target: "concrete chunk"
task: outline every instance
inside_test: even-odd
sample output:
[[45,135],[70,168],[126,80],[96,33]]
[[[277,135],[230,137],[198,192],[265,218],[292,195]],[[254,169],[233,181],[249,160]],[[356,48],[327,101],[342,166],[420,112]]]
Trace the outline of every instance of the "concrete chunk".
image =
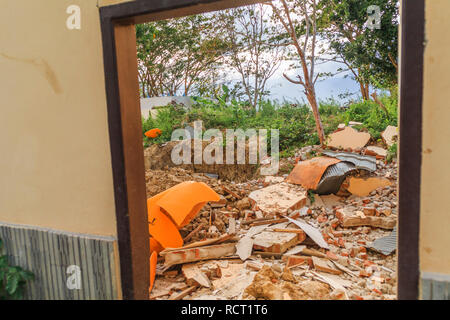
[[343,272],[336,268],[332,262],[328,260],[316,257],[313,256],[312,259],[314,266],[316,270],[320,271],[337,275],[342,274],[342,273]]
[[327,141],[327,145],[332,148],[339,149],[349,149],[353,150],[362,149],[369,141],[371,137],[369,133],[359,132],[351,127],[347,127],[342,130],[331,134],[330,134]]
[[284,253],[290,248],[302,242],[307,236],[303,233],[299,234],[297,233],[277,232],[269,231],[265,231],[255,236],[253,244],[253,249],[266,252],[280,253]]
[[393,145],[395,143],[398,136],[398,131],[397,127],[393,126],[388,126],[385,130],[381,135],[381,136],[384,141],[389,147]]
[[366,216],[363,212],[359,211],[354,212],[346,208],[336,210],[336,215],[340,222],[341,226],[345,227],[368,226],[377,227],[385,229],[393,229],[396,225],[396,219],[391,216],[388,217]]
[[194,285],[198,285],[209,288],[211,285],[210,281],[206,275],[194,264],[186,264],[182,266],[182,272],[186,279],[186,283],[191,286]]
[[383,148],[375,146],[370,146],[366,148],[365,153],[366,155],[370,155],[374,156],[378,159],[382,159],[386,157],[387,155],[387,150]]
[[280,183],[278,184],[272,185],[259,190],[254,191],[250,193],[249,198],[256,208],[256,209],[260,210],[265,214],[281,214],[285,213],[290,209],[294,210],[302,208],[306,204],[307,198],[306,192],[300,187],[291,185],[287,183]]
[[371,192],[379,188],[389,186],[392,184],[389,179],[385,178],[377,177],[371,177],[366,179],[353,177],[350,177],[349,181],[349,185],[347,189],[352,194],[362,197],[368,196]]

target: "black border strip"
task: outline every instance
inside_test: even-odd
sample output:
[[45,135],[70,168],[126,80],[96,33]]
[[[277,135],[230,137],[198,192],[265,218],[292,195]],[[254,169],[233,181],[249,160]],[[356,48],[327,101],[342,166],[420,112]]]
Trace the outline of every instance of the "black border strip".
[[425,22],[425,7],[424,0],[402,0],[401,6],[401,54],[400,87],[400,119],[399,168],[399,211],[398,228],[399,232],[398,239],[398,299],[405,300],[419,299],[419,247],[420,215],[420,197],[422,150],[422,107],[423,85],[423,65]]

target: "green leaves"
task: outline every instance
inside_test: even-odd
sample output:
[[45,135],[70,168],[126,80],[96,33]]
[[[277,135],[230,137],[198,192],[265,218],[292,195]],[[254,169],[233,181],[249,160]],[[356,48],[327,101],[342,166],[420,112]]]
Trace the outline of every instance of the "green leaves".
[[[322,0],[320,3],[322,11],[321,24],[321,34],[330,41],[330,48],[338,58],[343,60],[353,70],[355,78],[358,82],[367,83],[379,88],[390,88],[397,84],[397,59],[399,14],[398,12],[398,0]],[[381,15],[381,29],[370,29],[365,26],[369,16],[367,10],[370,5],[376,5],[380,7]]]
[[211,83],[210,78],[222,61],[222,54],[227,48],[224,34],[212,22],[208,15],[195,15],[191,16],[136,25],[137,51],[140,83],[142,96],[147,97],[170,95],[188,95],[197,90],[197,86],[204,87],[204,83]]
[[[10,266],[6,255],[0,255],[0,300],[15,299],[22,299],[23,297],[24,289],[27,281],[34,280],[34,274],[28,271],[24,270],[18,266]],[[0,238],[0,254],[3,247],[3,243]]]

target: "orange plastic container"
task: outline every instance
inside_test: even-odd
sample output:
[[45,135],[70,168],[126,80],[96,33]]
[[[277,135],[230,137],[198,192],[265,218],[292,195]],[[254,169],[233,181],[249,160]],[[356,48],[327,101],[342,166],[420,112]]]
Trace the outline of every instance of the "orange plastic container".
[[165,248],[178,248],[183,246],[183,240],[178,229],[188,224],[198,213],[205,204],[210,201],[215,202],[220,200],[220,196],[206,184],[201,182],[188,181],[179,184],[162,192],[147,200],[149,229],[150,237],[150,251],[151,255],[150,262],[150,292],[153,287],[155,277],[157,258],[157,254]]

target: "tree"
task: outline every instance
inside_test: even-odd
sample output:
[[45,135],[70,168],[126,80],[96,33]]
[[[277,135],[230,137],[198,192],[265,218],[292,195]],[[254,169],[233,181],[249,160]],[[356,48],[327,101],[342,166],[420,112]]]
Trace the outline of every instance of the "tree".
[[315,89],[315,84],[321,74],[315,72],[316,57],[318,46],[317,30],[318,24],[317,18],[319,14],[317,0],[281,0],[276,3],[271,1],[265,4],[271,6],[275,20],[279,23],[284,30],[287,36],[287,44],[294,48],[294,55],[290,56],[299,63],[301,71],[301,75],[297,75],[297,79],[293,79],[285,74],[283,74],[286,79],[291,82],[302,86],[315,118],[316,130],[321,144],[324,144],[324,132],[322,123],[319,112]]
[[136,26],[139,79],[141,84],[143,97],[150,96],[175,95],[179,94],[188,95],[203,88],[203,82],[210,79],[211,73],[215,71],[221,63],[226,46],[223,35],[213,23],[208,15],[194,15],[186,17],[143,24]]
[[[360,86],[362,97],[366,100],[370,100],[369,85],[377,87],[390,89],[397,84],[397,59],[398,37],[398,1],[394,0],[321,0],[320,5],[322,14],[321,19],[321,35],[330,41],[330,51],[335,55],[331,60],[345,64]],[[369,7],[374,5],[380,7],[380,29],[368,28],[367,24],[370,12],[368,12]]]
[[260,4],[245,7],[227,10],[218,16],[224,29],[227,33],[228,47],[228,62],[231,67],[239,73],[241,80],[241,85],[251,107],[255,109],[263,96],[267,94],[266,86],[268,81],[276,71],[280,65],[284,48],[279,44],[279,40],[274,33],[274,27],[270,22],[267,15],[268,7]]

